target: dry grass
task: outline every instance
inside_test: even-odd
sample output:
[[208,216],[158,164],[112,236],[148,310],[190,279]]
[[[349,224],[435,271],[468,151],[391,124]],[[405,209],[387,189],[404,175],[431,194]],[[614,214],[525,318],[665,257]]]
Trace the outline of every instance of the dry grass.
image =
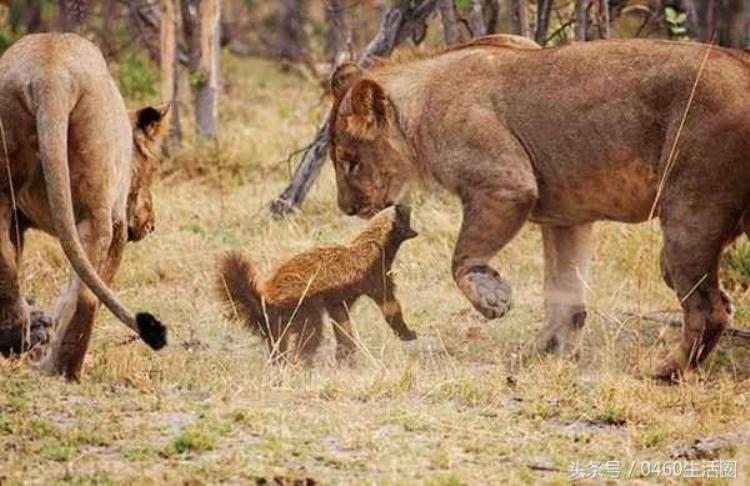
[[[173,174],[157,188],[158,229],[156,235],[129,249],[116,287],[132,308],[153,310],[170,326],[171,346],[157,355],[138,343],[123,344],[128,333],[107,312],[100,312],[82,383],[74,384],[36,374],[23,363],[0,362],[0,483],[90,482],[175,483],[187,480],[246,482],[260,477],[311,478],[325,482],[468,484],[499,482],[566,482],[572,460],[668,460],[674,445],[745,428],[750,404],[750,354],[724,341],[702,375],[694,375],[681,386],[662,387],[643,377],[677,334],[625,316],[626,311],[644,312],[676,308],[676,299],[660,281],[657,264],[659,237],[657,227],[600,224],[593,267],[585,353],[578,363],[545,357],[510,373],[508,365],[517,349],[532,338],[542,319],[542,261],[539,229],[529,225],[494,262],[514,285],[514,309],[501,321],[485,322],[458,292],[449,276],[450,253],[460,220],[458,204],[446,195],[414,195],[414,224],[422,236],[405,244],[394,268],[407,321],[421,337],[408,347],[395,339],[373,305],[362,303],[353,314],[362,348],[357,365],[343,368],[334,363],[331,331],[314,369],[267,369],[261,344],[236,323],[223,318],[212,288],[214,258],[227,248],[244,248],[265,270],[284,257],[317,244],[343,241],[360,228],[362,222],[338,214],[331,171],[327,168],[302,213],[286,221],[270,222],[264,209],[286,180],[285,154],[308,141],[322,108],[317,87],[280,73],[263,61],[228,61],[230,97],[223,99],[224,130],[218,155],[205,151],[213,165],[194,155],[182,158],[203,177],[188,180]],[[65,281],[65,264],[54,240],[33,234],[25,259],[24,287],[47,305]],[[738,459],[741,478],[750,473],[750,454],[744,446],[721,449],[720,456]],[[739,317],[750,315],[748,295],[734,293]]]

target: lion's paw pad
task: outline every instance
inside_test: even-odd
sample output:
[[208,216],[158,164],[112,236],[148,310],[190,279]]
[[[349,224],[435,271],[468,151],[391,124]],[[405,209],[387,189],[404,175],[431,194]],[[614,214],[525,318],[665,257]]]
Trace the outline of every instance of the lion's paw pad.
[[477,310],[489,319],[501,318],[511,308],[511,290],[509,285],[496,276],[486,273],[470,273],[465,278],[468,292],[467,296]]

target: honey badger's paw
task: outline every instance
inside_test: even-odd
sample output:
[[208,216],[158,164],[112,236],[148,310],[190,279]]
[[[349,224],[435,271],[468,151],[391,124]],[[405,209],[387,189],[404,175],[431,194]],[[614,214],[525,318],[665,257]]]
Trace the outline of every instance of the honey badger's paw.
[[461,277],[457,283],[459,287],[468,299],[478,311],[488,319],[492,319],[499,318],[506,314],[511,307],[511,290],[509,285],[493,270],[487,268],[487,271],[472,271]]
[[402,331],[397,334],[398,338],[402,341],[413,341],[417,339],[417,335],[415,331],[412,330],[407,328],[406,330]]

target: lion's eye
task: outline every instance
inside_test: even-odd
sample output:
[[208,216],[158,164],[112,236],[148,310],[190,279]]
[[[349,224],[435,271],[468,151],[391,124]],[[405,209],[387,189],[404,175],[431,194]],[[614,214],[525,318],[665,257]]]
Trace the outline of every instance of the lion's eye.
[[346,159],[345,163],[347,170],[348,173],[352,173],[359,165],[359,160],[355,158],[352,158],[347,160]]

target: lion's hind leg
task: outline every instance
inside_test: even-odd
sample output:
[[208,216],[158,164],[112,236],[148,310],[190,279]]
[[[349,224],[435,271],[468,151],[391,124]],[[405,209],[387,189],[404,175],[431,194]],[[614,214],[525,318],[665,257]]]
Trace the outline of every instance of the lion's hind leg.
[[[69,285],[60,297],[55,307],[54,318],[58,327],[50,346],[50,350],[42,367],[46,372],[63,374],[69,379],[79,379],[93,327],[95,314],[99,302],[97,297],[83,283],[72,268]],[[124,224],[113,225],[110,214],[107,212],[99,217],[87,219],[78,224],[78,232],[87,255],[92,264],[99,272],[107,284],[111,281],[119,264],[126,237]]]
[[[30,342],[30,319],[27,305],[21,294],[18,272],[22,247],[23,228],[16,228],[15,221],[10,203],[6,202],[0,208],[0,355],[7,357],[13,355],[17,355],[28,349]],[[17,241],[16,235],[20,236],[21,240]]]
[[681,342],[673,350],[655,374],[657,378],[668,381],[675,381],[684,369],[698,366],[714,348],[730,320],[731,306],[726,303],[727,298],[720,289],[718,275],[718,261],[732,228],[736,226],[737,217],[730,208],[705,207],[699,210],[694,206],[673,201],[662,217],[662,227],[664,234],[664,252],[667,269],[683,309],[684,316]]

